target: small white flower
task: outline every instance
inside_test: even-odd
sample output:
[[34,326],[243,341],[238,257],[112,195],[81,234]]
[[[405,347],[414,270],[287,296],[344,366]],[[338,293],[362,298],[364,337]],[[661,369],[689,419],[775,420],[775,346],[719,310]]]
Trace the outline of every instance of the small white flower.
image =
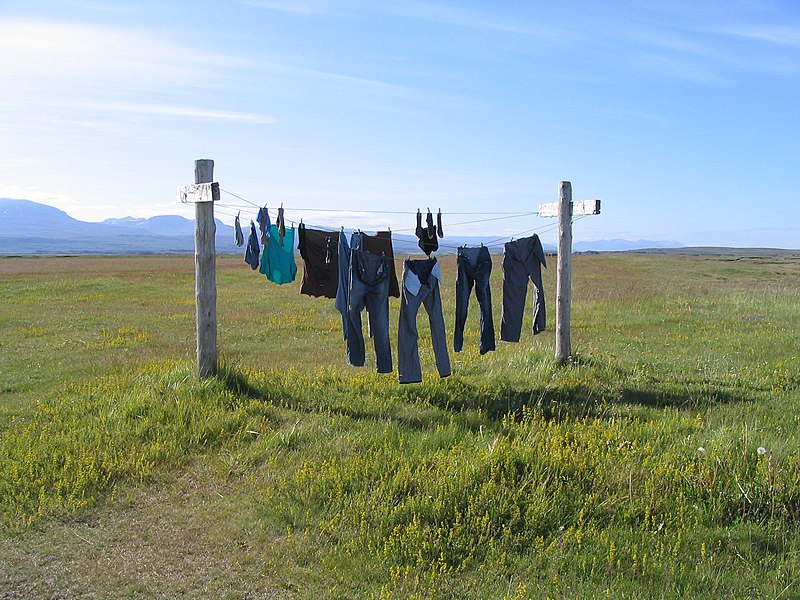
[[762,456],[766,454],[767,452],[766,448],[762,447],[758,447],[757,450],[758,455]]
[[706,449],[702,446],[697,448],[697,453],[700,458],[705,457],[707,454]]

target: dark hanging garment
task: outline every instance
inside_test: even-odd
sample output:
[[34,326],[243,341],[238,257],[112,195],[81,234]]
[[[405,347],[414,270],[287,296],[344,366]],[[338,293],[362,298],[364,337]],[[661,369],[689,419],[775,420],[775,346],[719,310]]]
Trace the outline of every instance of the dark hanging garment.
[[243,234],[240,223],[240,216],[238,213],[235,219],[234,230],[234,241],[237,247],[240,247],[244,245],[244,239]]
[[503,299],[500,340],[510,342],[519,342],[520,338],[528,284],[528,280],[532,281],[534,286],[533,316],[532,329],[534,335],[545,330],[546,321],[545,312],[545,298],[542,282],[541,267],[546,265],[544,250],[537,234],[535,235],[506,243],[502,265],[503,273]]
[[275,224],[277,227],[279,238],[279,243],[282,247],[284,244],[284,239],[286,235],[285,218],[283,204],[278,210]]
[[443,238],[444,236],[442,224],[442,215],[441,210],[440,208],[437,214],[437,230],[438,236],[439,238]]
[[433,216],[429,209],[426,218],[426,226],[422,227],[422,216],[419,209],[416,218],[416,226],[415,233],[418,239],[418,245],[423,252],[428,256],[437,250],[439,246],[437,237],[436,228],[433,221]]
[[261,241],[265,248],[269,243],[269,232],[271,224],[267,207],[265,206],[258,210],[257,221],[258,222],[261,235]]
[[339,262],[338,258],[339,238],[339,232],[324,231],[308,228],[301,222],[298,228],[299,242],[298,249],[304,265],[300,294],[318,297],[336,298],[339,279]]
[[350,264],[350,279],[348,285],[348,329],[346,337],[347,357],[348,364],[355,366],[365,366],[365,344],[361,313],[366,308],[368,315],[368,321],[376,355],[376,369],[378,373],[388,373],[393,370],[389,330],[389,287],[390,265],[393,261],[382,255],[377,255],[364,250],[351,249]]
[[[379,231],[374,236],[364,235],[361,236],[362,243],[361,248],[371,253],[384,256],[389,259],[390,272],[389,281],[389,296],[399,298],[400,292],[396,270],[391,235],[391,231]],[[351,242],[351,249],[357,247]]]
[[339,234],[338,255],[339,266],[338,269],[338,281],[334,305],[336,309],[342,316],[342,329],[344,339],[347,339],[348,331],[348,301],[350,266],[350,248],[343,227]]
[[260,260],[260,248],[255,224],[251,220],[250,229],[250,233],[248,239],[244,261],[254,270],[258,269],[260,265],[259,258]]
[[492,259],[487,247],[459,247],[457,256],[456,301],[454,339],[454,352],[461,352],[463,345],[463,333],[467,317],[469,300],[473,286],[480,309],[480,354],[495,350],[495,333],[492,310],[491,298],[490,279],[492,268]]
[[401,384],[422,382],[421,365],[419,355],[419,335],[417,325],[417,316],[422,305],[428,315],[428,321],[436,366],[440,377],[444,378],[451,374],[451,367],[447,347],[445,325],[443,316],[440,286],[442,275],[436,258],[404,261],[403,276],[403,286],[398,327],[398,377]]

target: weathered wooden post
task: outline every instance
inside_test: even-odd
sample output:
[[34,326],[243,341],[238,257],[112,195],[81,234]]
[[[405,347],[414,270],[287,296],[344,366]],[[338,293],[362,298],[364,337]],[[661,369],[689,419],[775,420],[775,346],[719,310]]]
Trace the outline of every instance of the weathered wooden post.
[[567,362],[571,354],[570,322],[571,318],[572,215],[595,215],[600,213],[600,200],[589,200],[572,202],[572,190],[571,183],[563,180],[559,185],[559,201],[555,203],[540,204],[539,211],[539,217],[558,217],[558,240],[556,305],[556,327],[555,358],[560,365]]
[[[195,203],[195,220],[196,224],[195,237],[196,297],[197,357],[197,371],[200,379],[216,375],[218,370],[216,300],[216,269],[214,203],[212,195],[211,201],[199,201]],[[213,183],[213,175],[214,161],[209,159],[200,159],[195,161],[195,184]]]
[[195,204],[195,263],[196,279],[195,292],[196,296],[197,372],[200,379],[216,375],[218,371],[216,296],[216,270],[214,201],[219,199],[219,187],[217,183],[212,183],[214,161],[209,159],[200,159],[195,161],[195,185],[178,188],[178,197],[181,202]]
[[571,183],[563,180],[559,185],[558,218],[558,253],[557,257],[556,324],[555,357],[557,362],[562,364],[567,361],[571,353],[570,325],[571,313],[571,285],[572,241],[572,190]]

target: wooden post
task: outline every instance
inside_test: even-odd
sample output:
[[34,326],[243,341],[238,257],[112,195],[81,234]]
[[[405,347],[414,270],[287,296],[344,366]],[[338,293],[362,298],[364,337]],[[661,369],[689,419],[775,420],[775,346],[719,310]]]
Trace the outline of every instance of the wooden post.
[[571,353],[570,327],[571,311],[571,272],[572,238],[572,190],[570,182],[562,181],[559,186],[558,219],[557,289],[556,294],[557,311],[556,316],[556,326],[555,359],[560,364],[564,364],[568,359]]
[[[196,284],[197,373],[201,379],[216,375],[218,371],[216,302],[216,272],[214,202],[210,201],[199,201],[195,203],[195,250]],[[200,159],[195,161],[195,184],[212,183],[214,160]]]

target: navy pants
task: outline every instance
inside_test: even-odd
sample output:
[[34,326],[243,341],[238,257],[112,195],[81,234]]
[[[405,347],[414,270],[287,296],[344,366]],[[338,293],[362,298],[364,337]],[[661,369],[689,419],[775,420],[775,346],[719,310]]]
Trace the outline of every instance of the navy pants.
[[389,282],[390,272],[389,258],[380,256],[361,250],[350,250],[350,278],[348,287],[347,334],[347,363],[354,366],[365,366],[365,345],[362,325],[361,312],[365,307],[368,313],[370,327],[376,354],[376,369],[378,373],[388,373],[393,370],[389,331]]
[[546,266],[543,248],[538,236],[535,235],[506,243],[502,265],[503,271],[503,302],[500,340],[519,343],[527,292],[528,280],[532,281],[534,288],[532,331],[536,334],[544,331],[546,322],[545,311],[545,300],[542,282],[541,266]]
[[463,345],[463,333],[468,313],[468,305],[473,285],[480,310],[480,354],[495,350],[495,337],[491,301],[490,279],[492,268],[492,261],[488,248],[483,246],[471,248],[463,247],[458,249],[457,261],[456,300],[454,338],[454,352],[461,352]]

